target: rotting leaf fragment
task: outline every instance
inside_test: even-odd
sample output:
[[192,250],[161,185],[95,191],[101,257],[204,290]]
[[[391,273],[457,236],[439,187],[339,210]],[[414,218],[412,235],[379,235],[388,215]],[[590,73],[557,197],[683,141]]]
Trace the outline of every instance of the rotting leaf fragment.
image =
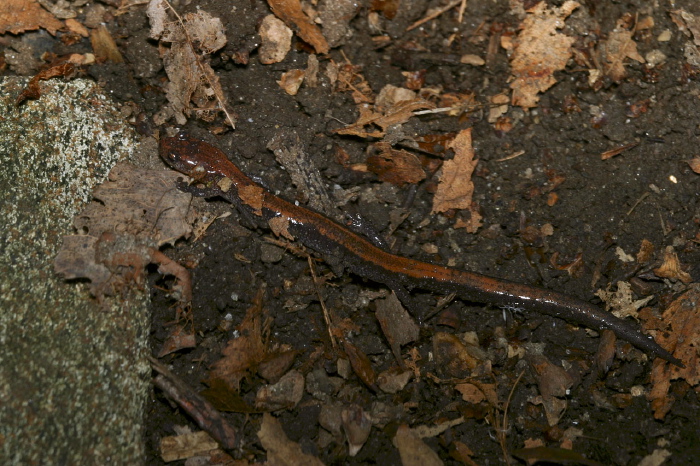
[[312,45],[317,53],[324,54],[329,52],[329,46],[321,31],[309,18],[302,9],[301,3],[297,0],[267,0],[274,14],[296,32],[299,37],[306,42]]
[[608,39],[603,46],[605,63],[604,68],[604,73],[612,78],[615,82],[619,82],[627,75],[624,66],[624,60],[629,58],[644,64],[645,60],[637,50],[637,46],[632,37],[634,31],[625,28],[625,19],[619,19],[615,28],[610,34]]
[[451,209],[470,209],[472,202],[472,197],[474,190],[474,185],[471,178],[479,159],[474,159],[474,151],[472,147],[471,127],[460,132],[447,147],[455,150],[455,159],[446,161],[443,166],[438,187],[435,196],[431,213],[444,212]]
[[267,464],[274,465],[290,465],[323,466],[323,464],[317,457],[304,453],[300,445],[290,440],[285,433],[280,422],[271,415],[265,412],[260,429],[257,434],[263,447],[267,453]]
[[651,375],[652,389],[647,397],[651,402],[655,419],[663,419],[675,402],[675,396],[669,392],[671,388],[671,381],[675,379],[682,379],[692,387],[697,387],[700,382],[700,357],[697,352],[700,347],[700,313],[698,307],[700,300],[700,290],[697,285],[693,285],[688,291],[671,303],[663,314],[662,319],[663,323],[667,328],[658,329],[656,338],[660,345],[672,351],[673,355],[683,361],[685,368],[676,367],[658,358],[654,361]]
[[510,85],[513,92],[511,104],[527,108],[535,107],[539,100],[538,93],[543,92],[556,83],[554,72],[564,69],[572,53],[570,48],[575,39],[557,31],[563,27],[563,22],[580,4],[571,0],[567,0],[561,7],[548,9],[546,2],[539,2],[533,7],[527,11],[527,16],[522,23],[521,30],[516,40],[511,61],[512,73],[515,79]]
[[38,2],[34,0],[2,0],[0,3],[0,35],[9,32],[13,34],[19,34],[24,32],[42,28],[47,30],[51,35],[55,35],[58,30],[64,29],[63,23],[50,13],[40,6]]
[[94,200],[73,221],[78,234],[64,237],[64,244],[55,260],[55,270],[68,279],[87,278],[91,281],[91,293],[95,296],[109,295],[128,283],[144,284],[144,267],[153,261],[153,253],[158,247],[189,235],[191,231],[189,203],[192,196],[171,188],[179,174],[172,171],[157,171],[138,169],[130,164],[121,162],[110,171],[108,179],[93,192]]
[[215,363],[210,374],[210,381],[219,380],[224,382],[232,392],[238,392],[241,380],[245,377],[255,372],[257,365],[263,361],[267,353],[266,335],[267,331],[267,314],[262,305],[264,292],[261,288],[257,294],[251,307],[247,310],[246,315],[238,327],[239,337],[231,339],[222,353],[224,357]]
[[41,90],[39,85],[39,81],[61,76],[68,78],[75,73],[76,69],[75,64],[68,62],[70,63],[63,63],[59,65],[53,66],[42,71],[37,74],[27,83],[26,87],[16,99],[15,104],[18,105],[28,99],[38,99],[41,95]]
[[379,180],[391,183],[400,187],[405,185],[418,183],[426,177],[419,159],[416,155],[407,151],[394,149],[386,142],[379,142],[374,145],[380,152],[367,158],[367,166],[368,170],[376,174]]
[[158,126],[172,117],[182,126],[192,114],[211,123],[220,111],[224,112],[230,125],[234,126],[234,121],[226,107],[227,101],[217,76],[209,64],[207,56],[223,47],[227,41],[221,20],[210,15],[205,10],[187,14],[182,19],[173,9],[169,10],[178,17],[175,22],[168,17],[169,5],[165,0],[151,0],[147,12],[151,25],[151,38],[162,41],[160,51],[169,81],[166,86],[166,94],[169,104],[153,118]]

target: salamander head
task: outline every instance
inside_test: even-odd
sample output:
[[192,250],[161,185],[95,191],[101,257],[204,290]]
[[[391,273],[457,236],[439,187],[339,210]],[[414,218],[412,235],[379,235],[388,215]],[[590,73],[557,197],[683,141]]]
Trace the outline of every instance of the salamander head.
[[212,175],[222,175],[222,169],[229,163],[224,153],[218,149],[202,141],[181,134],[174,137],[164,137],[160,139],[160,143],[159,152],[162,159],[172,168],[180,172],[196,179],[208,178]]

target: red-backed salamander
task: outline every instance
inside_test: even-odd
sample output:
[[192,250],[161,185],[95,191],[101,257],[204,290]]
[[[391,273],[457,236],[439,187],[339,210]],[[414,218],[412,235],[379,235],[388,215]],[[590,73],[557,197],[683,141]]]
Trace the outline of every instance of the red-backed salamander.
[[465,300],[533,311],[553,316],[597,330],[610,329],[619,337],[647,352],[682,367],[682,363],[649,337],[645,336],[628,323],[585,301],[554,291],[433,264],[391,254],[376,246],[362,236],[317,212],[291,203],[275,195],[238,169],[222,151],[202,141],[181,135],[174,137],[163,137],[160,141],[160,155],[170,167],[194,179],[194,185],[186,186],[181,184],[180,188],[205,197],[221,196],[248,214],[275,224],[274,230],[290,238],[294,238],[334,261],[339,261],[353,273],[388,286],[393,289],[404,290],[399,296],[405,295],[405,288],[418,288],[443,293],[453,292]]

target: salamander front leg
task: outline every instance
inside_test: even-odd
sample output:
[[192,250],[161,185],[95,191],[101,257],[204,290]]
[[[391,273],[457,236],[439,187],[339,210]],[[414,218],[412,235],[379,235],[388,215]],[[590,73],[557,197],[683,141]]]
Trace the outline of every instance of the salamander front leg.
[[185,181],[179,178],[176,184],[178,190],[189,193],[196,197],[214,197],[218,196],[222,194],[220,188],[216,187],[204,186],[197,184],[190,184]]
[[405,306],[409,313],[415,317],[419,325],[423,325],[423,316],[422,307],[418,303],[418,301],[411,296],[409,292],[404,286],[397,283],[387,283],[387,285],[396,295],[401,303]]

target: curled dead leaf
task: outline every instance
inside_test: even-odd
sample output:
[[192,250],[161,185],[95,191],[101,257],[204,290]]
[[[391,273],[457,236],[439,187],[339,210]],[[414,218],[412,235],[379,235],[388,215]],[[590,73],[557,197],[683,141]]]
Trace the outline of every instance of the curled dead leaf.
[[672,246],[668,246],[664,252],[664,257],[662,265],[654,270],[654,274],[662,278],[665,278],[673,280],[679,280],[684,283],[687,284],[692,281],[692,277],[682,269],[679,259]]

